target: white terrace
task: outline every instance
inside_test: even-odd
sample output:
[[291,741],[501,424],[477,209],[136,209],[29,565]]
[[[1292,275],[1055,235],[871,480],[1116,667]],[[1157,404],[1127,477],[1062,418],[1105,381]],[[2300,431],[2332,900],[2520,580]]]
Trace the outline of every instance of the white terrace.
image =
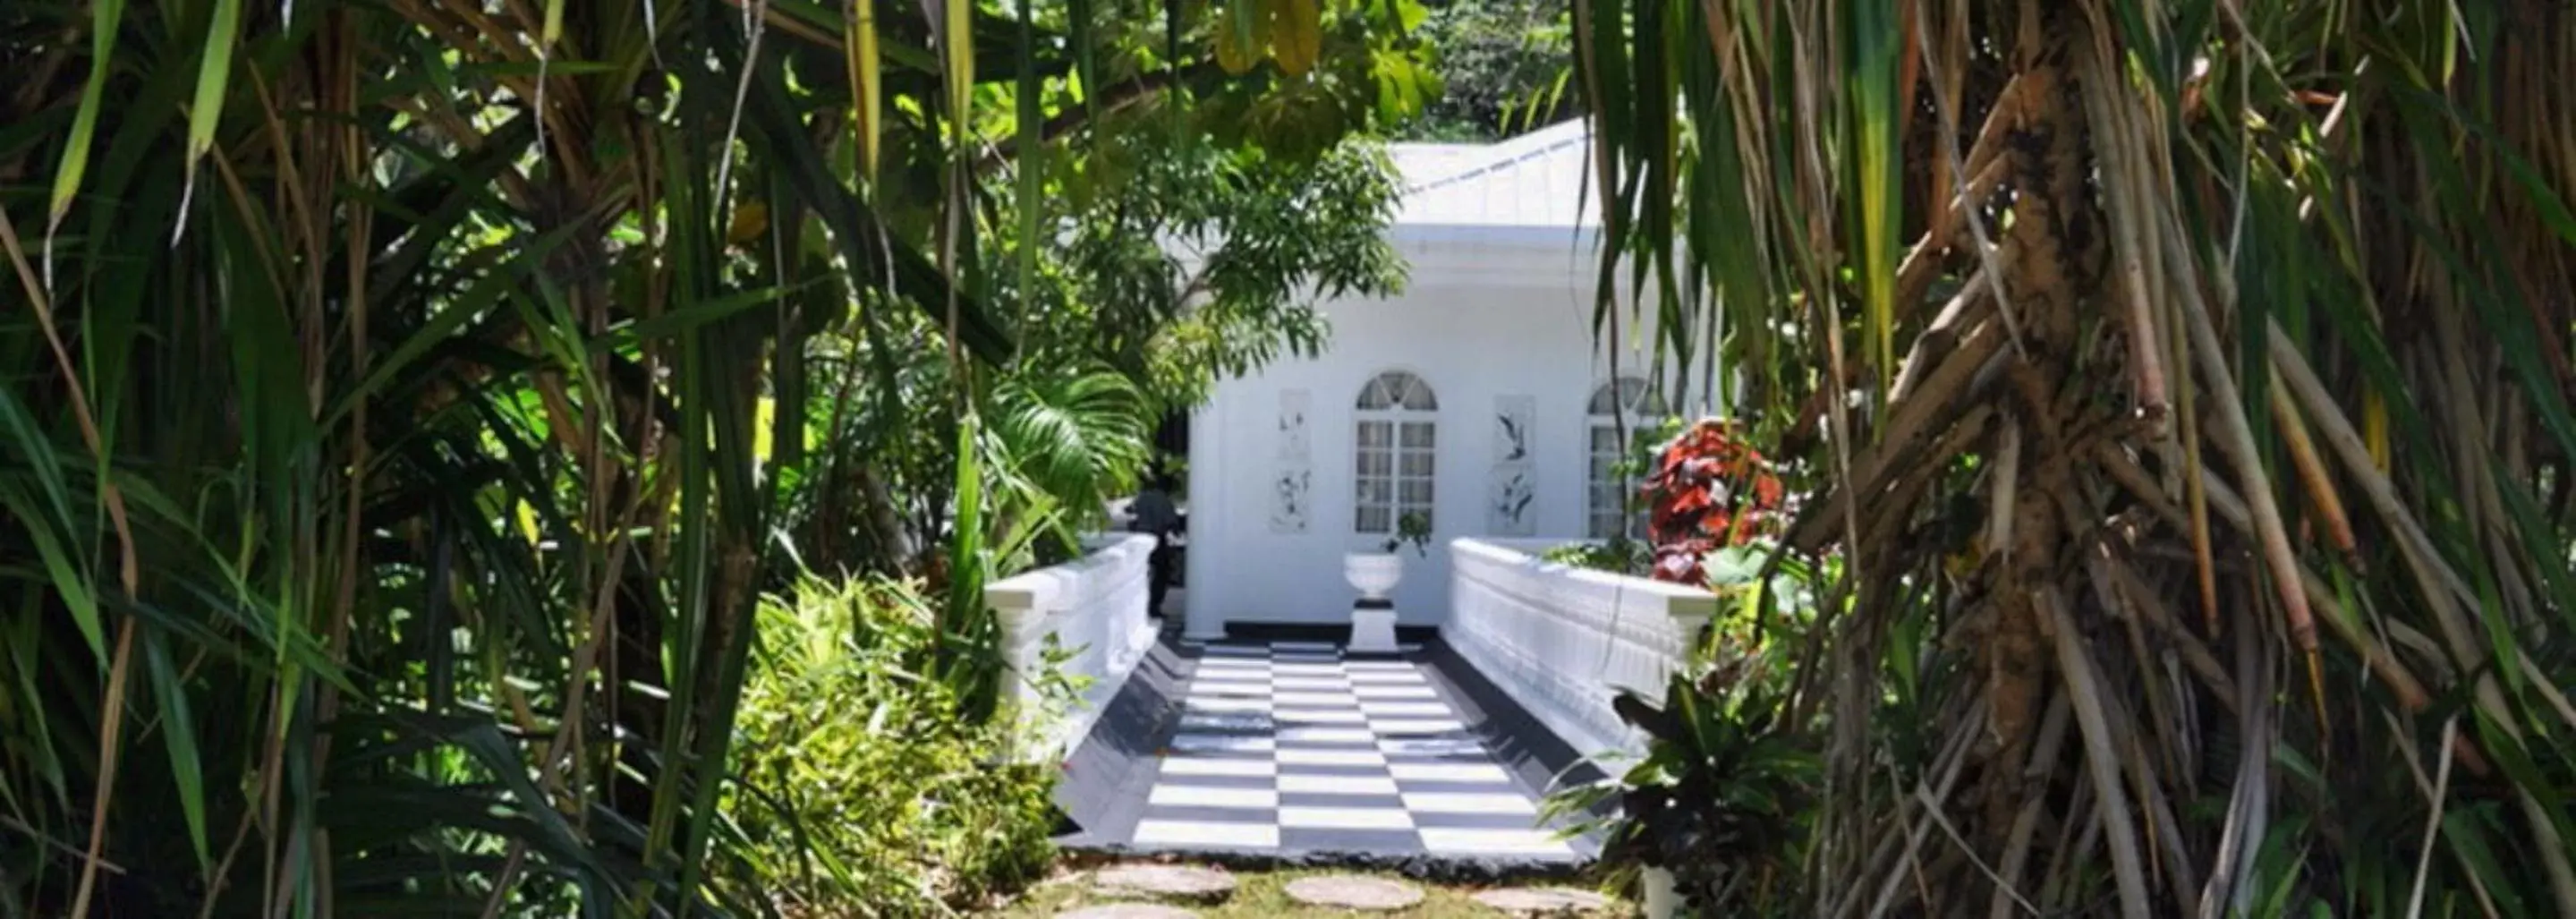
[[[1598,234],[1584,191],[1588,136],[1580,120],[1495,145],[1400,145],[1392,151],[1407,188],[1392,239],[1413,267],[1408,291],[1392,299],[1322,303],[1334,333],[1328,352],[1223,383],[1189,426],[1185,584],[1167,610],[1145,610],[1147,537],[1109,537],[1086,559],[993,584],[1017,666],[1033,666],[1048,635],[1077,652],[1071,666],[1093,682],[1083,705],[1027,755],[1066,754],[1077,790],[1068,804],[1097,845],[1154,847],[1154,833],[1199,834],[1201,846],[1293,849],[1320,839],[1382,853],[1505,844],[1479,834],[1529,831],[1527,807],[1507,795],[1418,788],[1402,778],[1516,768],[1500,751],[1550,746],[1584,756],[1638,748],[1608,703],[1621,687],[1655,698],[1716,602],[1710,594],[1543,562],[1546,547],[1612,535],[1635,523],[1621,511],[1618,431],[1667,412],[1636,373],[1638,329],[1604,345],[1593,336]],[[1363,595],[1384,596],[1406,646],[1386,664],[1356,661],[1380,636],[1349,631]],[[1389,592],[1364,575],[1408,516],[1427,525],[1423,547],[1400,547],[1401,577]],[[1252,697],[1243,657],[1258,657],[1264,679],[1311,683]],[[1370,807],[1317,803],[1314,793],[1392,791]],[[1516,784],[1524,799],[1541,791],[1555,765],[1521,768]],[[1084,786],[1093,757],[1110,772],[1152,775]],[[1183,642],[1154,644],[1164,616],[1185,623]],[[1438,704],[1454,717],[1403,717],[1388,713]],[[1476,802],[1492,806],[1484,815],[1441,812]],[[1424,751],[1451,742],[1465,762]],[[1372,697],[1399,688],[1422,698]]]

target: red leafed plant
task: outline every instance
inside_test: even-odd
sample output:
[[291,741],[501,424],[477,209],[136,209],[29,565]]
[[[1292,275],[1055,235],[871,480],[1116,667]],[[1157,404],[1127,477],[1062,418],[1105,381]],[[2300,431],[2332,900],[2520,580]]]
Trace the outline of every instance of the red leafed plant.
[[1752,540],[1784,502],[1784,489],[1765,458],[1745,441],[1742,429],[1732,420],[1706,419],[1693,424],[1662,449],[1640,489],[1650,505],[1649,534],[1653,553],[1652,578],[1697,586],[1707,584],[1702,559],[1720,547],[1744,545]]

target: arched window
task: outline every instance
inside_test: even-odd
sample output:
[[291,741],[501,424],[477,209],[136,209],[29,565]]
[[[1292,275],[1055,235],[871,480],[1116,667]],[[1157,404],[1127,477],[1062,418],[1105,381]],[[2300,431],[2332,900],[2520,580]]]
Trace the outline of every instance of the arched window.
[[1364,534],[1393,534],[1404,514],[1418,514],[1427,524],[1432,520],[1437,401],[1432,389],[1416,375],[1399,370],[1380,373],[1364,387],[1356,402],[1355,531]]
[[1622,377],[1596,388],[1588,403],[1589,462],[1587,472],[1587,536],[1605,540],[1624,534],[1633,538],[1644,536],[1644,514],[1629,512],[1629,499],[1638,489],[1638,478],[1621,474],[1618,465],[1627,455],[1629,444],[1622,439],[1623,430],[1631,438],[1638,429],[1659,423],[1670,414],[1660,394],[1646,380],[1635,377]]

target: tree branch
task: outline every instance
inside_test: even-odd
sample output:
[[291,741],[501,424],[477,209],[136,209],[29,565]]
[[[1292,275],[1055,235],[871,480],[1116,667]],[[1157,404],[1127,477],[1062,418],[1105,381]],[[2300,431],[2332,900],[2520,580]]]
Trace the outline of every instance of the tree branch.
[[[1155,70],[1109,86],[1096,106],[1098,113],[1104,115],[1123,110],[1154,97],[1177,83],[1198,84],[1222,75],[1222,69],[1211,61],[1186,67],[1176,73],[1167,69]],[[1086,124],[1093,116],[1094,106],[1073,106],[1045,122],[1041,127],[1040,142],[1052,142]],[[1023,140],[1022,136],[1016,135],[988,145],[974,166],[978,174],[988,173],[1013,160]]]

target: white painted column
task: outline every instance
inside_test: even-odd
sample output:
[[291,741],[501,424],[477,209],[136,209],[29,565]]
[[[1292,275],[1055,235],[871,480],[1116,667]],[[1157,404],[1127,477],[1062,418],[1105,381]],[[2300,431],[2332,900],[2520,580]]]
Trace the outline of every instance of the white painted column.
[[1211,586],[1218,577],[1214,548],[1223,543],[1214,536],[1226,522],[1225,505],[1236,497],[1227,491],[1226,477],[1242,478],[1248,471],[1232,469],[1222,434],[1224,397],[1220,394],[1195,413],[1189,431],[1188,478],[1190,552],[1186,552],[1183,595],[1184,639],[1213,640],[1224,637],[1224,621]]

